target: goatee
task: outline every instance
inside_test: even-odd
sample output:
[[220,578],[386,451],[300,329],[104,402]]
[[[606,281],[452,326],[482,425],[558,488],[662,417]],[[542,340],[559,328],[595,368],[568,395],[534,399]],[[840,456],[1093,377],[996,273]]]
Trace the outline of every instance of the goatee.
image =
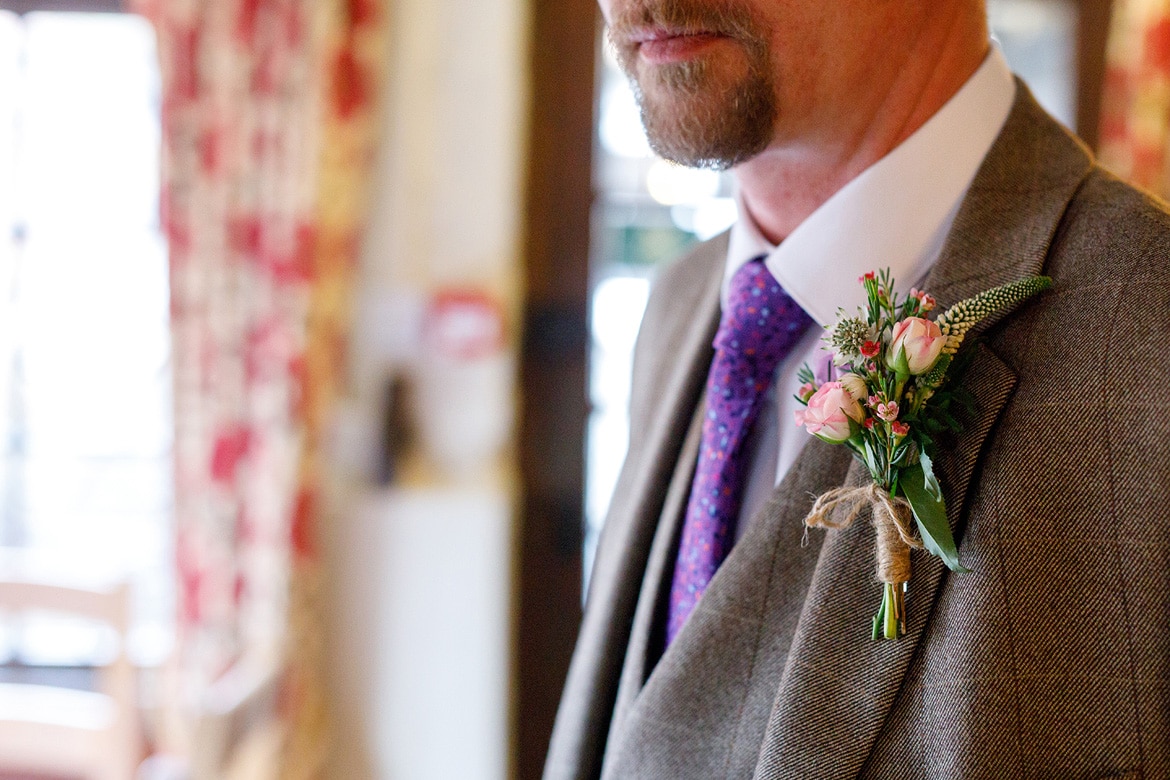
[[[769,66],[767,37],[746,9],[733,4],[712,5],[691,0],[662,0],[658,2],[636,2],[616,10],[609,32],[623,70],[631,80],[651,147],[660,156],[686,166],[724,170],[747,160],[762,152],[770,142],[777,113],[776,101]],[[746,67],[738,77],[728,80],[710,59],[702,56],[676,63],[639,66],[638,44],[632,41],[633,30],[649,27],[700,31],[720,35],[743,50]]]

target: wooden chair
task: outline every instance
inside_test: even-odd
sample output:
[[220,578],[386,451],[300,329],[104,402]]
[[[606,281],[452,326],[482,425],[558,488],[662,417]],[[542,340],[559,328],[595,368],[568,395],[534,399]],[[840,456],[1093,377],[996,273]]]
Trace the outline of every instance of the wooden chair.
[[141,737],[134,670],[126,656],[126,639],[129,623],[129,586],[123,585],[107,592],[24,581],[0,580],[0,612],[12,614],[42,611],[89,619],[111,626],[118,636],[117,651],[112,661],[98,669],[98,691],[84,691],[40,685],[0,683],[0,771],[14,771],[91,780],[132,780],[141,755]]
[[190,780],[276,780],[285,730],[278,713],[280,671],[270,654],[256,653],[240,660],[205,692],[202,698],[202,711],[197,724],[191,760]]
[[276,780],[280,773],[282,752],[285,746],[286,730],[279,713],[281,674],[277,655],[271,652],[255,651],[239,659],[231,668],[199,694],[197,704],[186,713],[194,719],[189,745],[185,739],[175,740],[164,750],[146,759],[140,767],[138,780]]

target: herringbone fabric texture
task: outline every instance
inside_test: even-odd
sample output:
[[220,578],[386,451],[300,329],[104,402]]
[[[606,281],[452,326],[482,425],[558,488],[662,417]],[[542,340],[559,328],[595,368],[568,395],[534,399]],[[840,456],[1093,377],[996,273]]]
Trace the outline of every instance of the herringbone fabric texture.
[[1164,204],[1121,183],[1094,163],[1087,150],[1047,116],[1020,83],[1013,111],[970,188],[939,260],[925,285],[944,306],[1004,282],[1043,272],[1053,277],[1053,289],[981,328],[964,381],[977,403],[960,437],[941,443],[935,463],[967,574],[952,574],[933,556],[914,554],[906,637],[896,642],[869,642],[867,620],[875,607],[872,534],[864,522],[802,540],[801,521],[815,494],[865,476],[844,450],[813,440],[728,556],[676,640],[652,666],[646,662],[681,523],[681,499],[697,449],[693,423],[710,359],[726,240],[703,246],[663,274],[651,299],[636,354],[631,449],[601,541],[585,616],[546,765],[545,780],[877,779],[1170,778],[1170,403],[1161,389],[1170,373],[1170,214]]
[[673,574],[665,638],[667,646],[674,640],[734,542],[735,523],[739,515],[748,465],[744,445],[779,364],[814,322],[783,289],[764,264],[762,255],[743,265],[732,277],[720,326],[713,343],[714,353],[707,382],[705,409],[700,448]]

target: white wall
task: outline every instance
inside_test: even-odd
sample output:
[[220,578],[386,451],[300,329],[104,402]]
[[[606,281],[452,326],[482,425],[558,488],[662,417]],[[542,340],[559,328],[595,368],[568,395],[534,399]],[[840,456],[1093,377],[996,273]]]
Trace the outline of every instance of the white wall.
[[336,605],[334,646],[338,648],[334,684],[344,711],[334,712],[338,751],[329,778],[404,778],[409,780],[494,779],[508,776],[508,733],[510,618],[510,502],[497,492],[481,489],[410,489],[371,495],[338,531],[346,564],[334,573],[345,601]]

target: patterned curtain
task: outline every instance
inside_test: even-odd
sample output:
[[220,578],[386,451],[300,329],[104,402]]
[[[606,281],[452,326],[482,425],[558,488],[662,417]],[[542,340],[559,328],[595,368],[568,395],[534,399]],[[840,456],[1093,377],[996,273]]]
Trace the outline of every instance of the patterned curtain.
[[320,763],[326,727],[320,672],[323,661],[317,530],[324,512],[322,442],[344,375],[351,280],[365,208],[364,192],[376,135],[375,98],[385,63],[384,11],[379,0],[144,0],[138,6],[156,24],[163,77],[163,217],[170,248],[175,411],[176,538],[180,594],[180,662],[185,692],[192,698],[246,655],[270,653],[282,667],[282,707],[288,735],[283,777],[311,776]]
[[1123,177],[1140,186],[1165,196],[1170,193],[1170,177],[1168,147],[1170,143],[1170,0],[1115,0],[1108,45],[1105,84],[1100,132],[1101,144],[1100,156],[1104,164]]

